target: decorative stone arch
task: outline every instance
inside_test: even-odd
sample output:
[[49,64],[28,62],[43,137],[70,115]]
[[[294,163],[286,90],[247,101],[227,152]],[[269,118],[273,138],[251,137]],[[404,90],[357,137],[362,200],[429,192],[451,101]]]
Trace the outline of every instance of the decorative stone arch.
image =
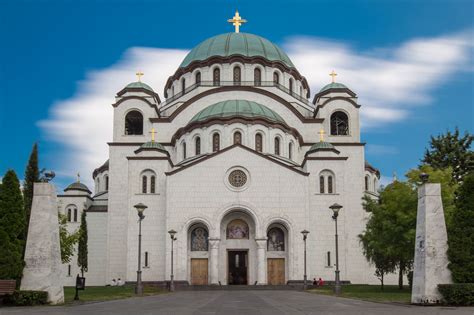
[[64,208],[65,210],[65,214],[67,218],[67,222],[78,222],[79,218],[79,213],[78,206],[75,204],[71,204],[73,203],[69,204]]
[[243,203],[238,205],[234,204],[229,205],[222,208],[216,213],[215,227],[209,237],[219,239],[225,238],[225,235],[221,235],[220,227],[223,220],[227,215],[233,212],[242,212],[248,215],[253,221],[255,228],[255,237],[258,239],[263,238],[265,234],[263,234],[261,229],[262,225],[260,220],[256,212],[252,209],[253,207]]
[[145,168],[147,169],[142,170],[139,175],[139,192],[137,193],[144,194],[155,194],[157,191],[157,175],[155,171],[149,168]]
[[[144,130],[145,116],[142,110],[139,109],[135,107],[134,107],[127,110],[123,113],[123,119],[122,117],[123,125],[123,135],[127,136],[130,135],[142,135],[144,134]],[[141,134],[140,132],[136,133],[128,133],[132,131],[127,131],[127,118],[132,112],[136,112],[140,114],[141,116]]]
[[328,131],[329,136],[337,136],[332,134],[332,117],[336,112],[340,112],[344,113],[347,117],[347,124],[348,134],[346,135],[341,135],[344,136],[351,136],[352,134],[352,130],[351,117],[350,113],[346,110],[342,108],[336,108],[331,111],[330,112],[328,119],[329,123],[329,133]]
[[232,139],[231,144],[234,144],[235,140],[235,135],[237,132],[240,133],[241,138],[240,140],[240,144],[245,145],[246,145],[246,141],[247,142],[244,135],[245,135],[245,133],[243,129],[239,127],[234,127],[236,128],[233,128],[230,134],[231,134]]
[[[334,194],[337,192],[336,185],[336,177],[334,171],[333,171],[329,169],[324,169],[319,172],[318,177],[318,181],[319,193],[324,194]],[[322,185],[323,189],[320,189]]]

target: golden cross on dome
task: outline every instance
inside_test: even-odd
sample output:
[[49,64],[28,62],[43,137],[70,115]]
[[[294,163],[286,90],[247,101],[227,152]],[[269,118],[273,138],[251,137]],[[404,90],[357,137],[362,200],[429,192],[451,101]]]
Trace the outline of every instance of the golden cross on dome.
[[328,75],[332,77],[332,83],[335,83],[335,77],[337,76],[337,72],[336,74],[334,70]]
[[77,182],[80,183],[80,174],[78,171],[77,176]]
[[239,28],[242,24],[247,23],[247,20],[241,18],[237,10],[233,18],[232,19],[228,19],[228,22],[233,24],[235,27],[235,33],[239,33]]
[[324,129],[321,128],[319,132],[318,133],[320,136],[320,142],[324,142],[324,136],[325,132]]
[[151,141],[154,142],[155,142],[155,134],[158,132],[156,132],[154,127],[153,129],[152,127],[151,132],[149,132],[151,135]]
[[145,74],[143,72],[139,71],[137,73],[136,71],[136,75],[138,79],[138,82],[141,82],[141,77]]

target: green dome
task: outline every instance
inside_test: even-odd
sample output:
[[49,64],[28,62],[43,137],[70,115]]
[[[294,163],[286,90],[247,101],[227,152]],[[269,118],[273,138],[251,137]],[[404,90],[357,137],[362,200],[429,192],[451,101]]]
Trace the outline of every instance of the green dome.
[[226,33],[212,37],[202,42],[192,49],[185,58],[179,67],[186,67],[194,61],[202,61],[214,56],[219,56],[226,57],[234,55],[239,55],[249,57],[253,57],[257,56],[262,57],[270,61],[279,61],[289,67],[294,68],[293,64],[287,55],[277,46],[265,38],[251,34],[245,33]]
[[202,110],[191,119],[190,123],[197,122],[201,122],[213,118],[225,118],[235,116],[250,118],[264,118],[273,122],[286,124],[282,117],[272,110],[265,106],[252,101],[242,100],[227,100],[209,106]]
[[142,82],[138,81],[139,82],[134,82],[130,83],[125,87],[128,88],[143,88],[148,90],[154,92],[152,88],[148,85]]
[[90,194],[91,194],[91,192],[85,184],[78,182],[74,182],[65,188],[64,191],[73,190],[77,190],[86,192]]
[[311,151],[321,149],[335,149],[333,145],[330,143],[322,141],[316,143],[311,146],[308,152]]
[[139,148],[146,149],[156,149],[167,150],[159,143],[154,141],[150,141],[145,143]]
[[327,90],[332,89],[347,89],[349,88],[345,85],[341,83],[331,82],[333,83],[328,84],[321,89],[319,93],[320,93]]

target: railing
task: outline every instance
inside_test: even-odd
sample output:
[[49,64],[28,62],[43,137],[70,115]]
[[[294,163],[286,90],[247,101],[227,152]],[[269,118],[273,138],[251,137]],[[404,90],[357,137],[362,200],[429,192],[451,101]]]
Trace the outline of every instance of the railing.
[[164,109],[164,107],[178,99],[184,95],[194,90],[199,87],[210,87],[233,86],[241,86],[264,87],[275,87],[296,99],[306,105],[310,105],[310,102],[305,98],[284,86],[279,83],[272,81],[242,81],[238,82],[230,81],[220,81],[216,82],[210,81],[201,81],[189,86],[185,90],[178,93],[168,98],[167,98],[165,102],[161,103],[161,109]]

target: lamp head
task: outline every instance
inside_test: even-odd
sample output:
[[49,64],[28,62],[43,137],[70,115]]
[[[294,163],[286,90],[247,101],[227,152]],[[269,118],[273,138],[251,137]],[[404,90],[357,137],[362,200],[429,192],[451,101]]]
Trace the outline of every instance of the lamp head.
[[177,232],[174,230],[172,229],[167,232],[169,233],[172,240],[175,240],[175,236]]
[[142,203],[140,203],[133,206],[136,208],[138,215],[141,220],[142,218],[143,220],[144,216],[143,214],[144,210],[148,207]]
[[340,210],[341,208],[342,210],[342,206],[336,203],[335,203],[329,207],[333,212],[333,218],[337,218],[338,214]]
[[301,231],[301,232],[303,235],[303,240],[306,240],[307,236],[310,232],[305,229],[306,230]]

